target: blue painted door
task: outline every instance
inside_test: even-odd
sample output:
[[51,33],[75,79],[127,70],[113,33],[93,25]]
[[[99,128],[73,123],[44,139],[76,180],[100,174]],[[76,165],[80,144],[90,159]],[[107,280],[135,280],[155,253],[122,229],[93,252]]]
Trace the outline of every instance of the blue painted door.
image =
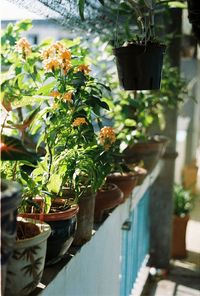
[[126,296],[130,295],[132,289],[138,273],[140,269],[145,258],[149,251],[149,191],[147,191],[133,210],[130,214],[128,221],[125,221],[122,227],[122,243],[121,266],[121,283],[120,296]]

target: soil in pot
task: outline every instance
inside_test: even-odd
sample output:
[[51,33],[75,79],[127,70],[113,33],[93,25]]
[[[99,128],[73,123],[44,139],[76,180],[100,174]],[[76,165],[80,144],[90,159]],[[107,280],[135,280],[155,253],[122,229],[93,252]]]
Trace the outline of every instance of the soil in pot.
[[[43,221],[47,222],[51,226],[52,232],[48,239],[47,244],[47,253],[46,258],[45,265],[51,265],[59,261],[67,252],[73,241],[75,235],[77,224],[77,214],[79,209],[78,205],[74,204],[70,205],[66,202],[66,199],[57,198],[53,200],[50,212],[48,214],[42,213],[30,213],[20,214],[24,217],[29,217]],[[39,199],[39,203],[42,201]]]
[[17,217],[20,222],[17,230],[18,238],[15,243],[13,254],[8,264],[8,271],[7,275],[5,291],[5,295],[14,296],[23,296],[27,295],[33,291],[36,287],[40,281],[43,273],[46,253],[47,239],[51,232],[50,226],[46,223],[35,220],[25,218]]
[[17,224],[17,233],[16,240],[21,240],[33,237],[41,233],[39,227],[36,225],[32,223],[20,221],[18,221]]
[[124,47],[114,48],[114,54],[115,54],[118,73],[120,84],[125,90],[145,90],[158,89],[160,88],[161,76],[163,61],[163,57],[165,50],[165,46],[158,43],[149,42],[146,44],[139,44],[133,42]]
[[95,223],[99,223],[102,222],[104,214],[105,212],[106,214],[107,210],[111,210],[112,209],[124,201],[124,197],[123,192],[119,189],[117,185],[111,183],[107,183],[97,192],[95,205],[94,218]]
[[125,199],[129,197],[132,191],[137,184],[138,179],[138,175],[132,172],[124,172],[122,173],[116,172],[107,176],[107,182],[110,183],[116,184],[121,191],[123,192],[124,196]]

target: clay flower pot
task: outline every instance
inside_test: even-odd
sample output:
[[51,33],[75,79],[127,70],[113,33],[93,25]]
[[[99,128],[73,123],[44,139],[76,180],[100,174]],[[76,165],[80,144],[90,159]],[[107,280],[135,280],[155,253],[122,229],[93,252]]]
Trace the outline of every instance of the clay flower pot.
[[112,209],[124,201],[123,197],[123,193],[117,186],[117,185],[111,183],[107,183],[97,192],[95,205],[94,218],[95,223],[99,223],[102,222],[104,211]]
[[174,215],[173,218],[173,226],[172,245],[172,257],[175,258],[179,259],[184,258],[187,256],[186,249],[186,230],[189,219],[189,216],[187,215],[183,217],[181,217]]
[[127,198],[128,198],[134,188],[137,184],[138,178],[138,174],[131,172],[124,173],[116,172],[107,176],[107,181],[108,183],[112,183],[118,186],[119,189],[123,192],[125,200]]
[[132,164],[127,164],[127,167],[137,175],[137,186],[141,185],[143,182],[148,173],[146,169],[131,163]]
[[[75,234],[77,226],[77,214],[79,210],[79,205],[74,204],[65,210],[61,210],[56,212],[46,214],[44,213],[25,213],[20,215],[24,217],[32,218],[47,222],[51,226],[52,232],[48,239],[47,246],[46,265],[50,265],[57,262],[64,256],[71,245],[73,241]],[[62,206],[66,203],[66,199],[57,198],[52,200],[52,206]]]
[[18,217],[18,221],[22,221],[29,225],[29,230],[31,225],[35,228],[39,227],[39,232],[31,230],[31,233],[35,232],[36,236],[23,239],[16,240],[12,257],[9,261],[7,274],[5,291],[5,295],[14,296],[22,296],[27,295],[36,288],[41,279],[43,272],[45,260],[46,252],[47,240],[51,232],[51,229],[49,225],[43,222],[35,220],[24,218]]
[[169,141],[168,138],[164,137],[160,136],[162,137],[158,137],[155,139],[153,138],[146,142],[139,142],[133,145],[126,148],[123,153],[124,155],[125,162],[128,164],[133,163],[137,164],[143,161],[145,169],[149,171],[153,169],[160,157],[162,157],[165,151],[167,145]]

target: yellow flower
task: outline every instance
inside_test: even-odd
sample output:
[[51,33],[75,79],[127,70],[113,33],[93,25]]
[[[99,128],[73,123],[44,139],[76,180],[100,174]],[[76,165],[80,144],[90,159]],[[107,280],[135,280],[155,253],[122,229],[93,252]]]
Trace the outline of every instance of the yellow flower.
[[72,124],[73,127],[77,127],[84,124],[88,125],[88,123],[87,123],[85,118],[83,117],[79,117],[75,119]]
[[91,70],[88,65],[81,64],[83,65],[80,65],[75,68],[75,72],[79,72],[78,71],[85,73],[83,74],[89,74],[89,73]]
[[61,95],[59,91],[55,90],[54,90],[48,95],[54,97],[59,97]]
[[111,146],[116,140],[116,136],[114,131],[112,127],[106,127],[108,126],[104,127],[100,130],[99,139],[100,143],[104,146],[105,150],[108,150]]
[[30,54],[32,50],[31,51],[31,46],[27,39],[24,37],[22,38],[21,38],[17,41],[16,45],[16,49],[18,52],[22,52],[25,56],[25,57],[29,55]]
[[66,49],[62,50],[59,52],[59,57],[63,62],[68,61],[71,59],[71,54],[70,50]]
[[55,58],[50,58],[44,61],[44,67],[47,72],[50,71],[54,71],[56,69],[60,68],[61,64],[59,59]]
[[65,94],[64,92],[62,99],[63,97],[63,100],[68,102],[72,102],[72,97],[73,93],[71,92],[66,92]]

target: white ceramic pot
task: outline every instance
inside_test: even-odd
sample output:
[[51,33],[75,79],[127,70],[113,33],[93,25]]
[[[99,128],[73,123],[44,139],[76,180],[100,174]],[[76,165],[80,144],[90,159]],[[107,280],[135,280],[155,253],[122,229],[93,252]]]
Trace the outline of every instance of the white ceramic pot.
[[23,296],[27,295],[36,288],[41,279],[43,272],[46,253],[47,239],[51,232],[50,226],[46,223],[36,220],[25,218],[18,217],[17,220],[20,221],[32,223],[38,226],[40,230],[40,233],[34,237],[21,240],[17,240],[14,247],[13,255],[9,261],[8,265],[5,292],[5,296]]

